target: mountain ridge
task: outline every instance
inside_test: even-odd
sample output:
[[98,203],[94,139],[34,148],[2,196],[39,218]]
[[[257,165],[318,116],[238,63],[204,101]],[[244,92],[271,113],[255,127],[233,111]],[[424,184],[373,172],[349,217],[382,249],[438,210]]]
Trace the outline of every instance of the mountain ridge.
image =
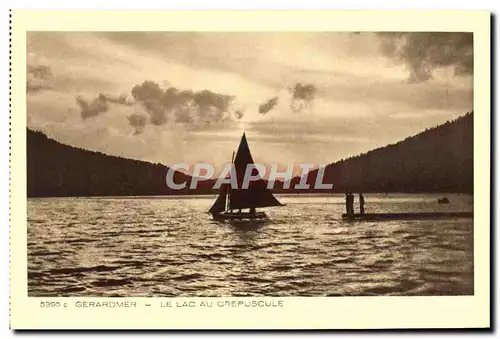
[[[284,189],[282,181],[276,181],[275,187],[272,191],[276,193],[319,193],[352,191],[375,192],[442,192],[473,193],[473,111],[456,119],[426,130],[398,142],[371,150],[367,152],[331,163],[325,169],[323,182],[334,185],[331,190],[319,189],[298,190],[294,186],[300,182],[300,177],[292,178],[290,189]],[[165,177],[169,167],[162,164],[119,157],[63,144],[48,137],[44,133],[27,128],[27,197],[104,196],[212,194],[217,192],[213,188],[214,180],[201,181],[195,190],[188,189],[192,177],[181,172],[174,171],[174,182],[187,182],[186,188],[181,190],[172,190],[165,184]],[[307,184],[313,184],[319,172],[315,169],[307,175]]]
[[[379,193],[390,192],[435,192],[466,193],[473,194],[473,110],[455,119],[408,137],[398,142],[374,149],[361,154],[337,161],[326,166],[324,172],[323,182],[333,184],[332,192],[358,191]],[[308,173],[307,184],[314,184],[319,171],[315,170]],[[291,187],[299,182],[301,178],[293,178]],[[312,188],[310,191],[319,192]]]

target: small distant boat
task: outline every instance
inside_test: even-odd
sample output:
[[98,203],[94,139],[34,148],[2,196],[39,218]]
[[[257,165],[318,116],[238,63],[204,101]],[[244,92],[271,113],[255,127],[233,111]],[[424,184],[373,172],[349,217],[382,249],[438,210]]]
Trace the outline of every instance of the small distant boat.
[[438,199],[438,204],[449,204],[449,199],[447,197],[443,197]]
[[[243,134],[235,157],[233,152],[233,162],[238,184],[238,189],[232,189],[228,183],[221,186],[218,197],[209,211],[215,220],[258,220],[267,219],[266,212],[259,212],[255,209],[262,207],[284,206],[274,196],[267,188],[267,183],[262,179],[250,182],[247,189],[241,189],[244,174],[247,166],[254,164],[249,148],[245,133]],[[249,211],[241,211],[245,209],[249,209]]]

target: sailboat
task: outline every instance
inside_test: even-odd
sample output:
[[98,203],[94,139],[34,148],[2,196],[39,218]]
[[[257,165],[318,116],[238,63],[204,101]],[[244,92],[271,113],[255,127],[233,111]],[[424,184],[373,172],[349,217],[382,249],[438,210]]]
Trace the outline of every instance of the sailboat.
[[[237,188],[233,188],[228,184],[221,185],[219,194],[213,205],[208,212],[212,214],[213,218],[218,220],[267,219],[266,213],[262,211],[258,212],[256,209],[262,207],[284,206],[274,196],[267,187],[267,183],[262,179],[250,182],[248,188],[244,189],[242,187],[243,178],[247,165],[253,165],[254,163],[245,134],[243,133],[236,155],[233,154],[233,160],[234,172],[236,175]],[[248,212],[242,211],[249,208]]]

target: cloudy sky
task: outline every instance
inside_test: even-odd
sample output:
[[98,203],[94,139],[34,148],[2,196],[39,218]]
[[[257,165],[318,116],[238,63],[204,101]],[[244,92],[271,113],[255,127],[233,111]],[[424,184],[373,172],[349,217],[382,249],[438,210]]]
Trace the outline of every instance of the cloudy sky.
[[29,128],[40,130],[62,143],[125,157],[167,164],[203,162],[220,165],[229,162],[245,130],[255,161],[267,164],[309,163],[325,164],[394,142],[461,115],[472,109],[472,35],[465,33],[215,33],[135,32],[84,33],[78,32],[30,32],[28,36],[27,95]]

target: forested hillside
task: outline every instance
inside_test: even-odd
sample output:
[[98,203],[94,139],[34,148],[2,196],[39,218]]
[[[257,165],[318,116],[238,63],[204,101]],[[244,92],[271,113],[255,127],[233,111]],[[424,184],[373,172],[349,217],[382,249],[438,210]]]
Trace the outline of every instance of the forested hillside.
[[[457,119],[427,130],[399,142],[330,164],[326,168],[323,182],[333,184],[333,192],[343,192],[347,189],[353,191],[374,192],[454,192],[473,193],[473,113],[471,112]],[[313,171],[309,174],[308,183],[312,183],[316,180],[317,172]],[[297,177],[293,182],[299,182]]]
[[[163,165],[118,157],[81,149],[59,143],[40,132],[31,131],[27,129],[27,184],[29,197],[70,196],[109,196],[186,194],[195,193],[202,194],[211,192],[212,183],[208,182],[204,185],[199,185],[197,190],[193,192],[186,189],[178,191],[169,189],[166,184],[166,174],[169,168]],[[180,172],[175,172],[174,182],[190,181],[191,177]]]
[[[347,189],[352,191],[375,192],[454,192],[473,193],[473,113],[471,112],[455,120],[430,129],[401,141],[372,151],[333,163],[327,166],[323,182],[333,184],[332,192],[343,192]],[[174,194],[212,194],[213,181],[206,181],[195,190],[186,189],[179,191],[169,189],[164,181],[168,166],[107,155],[62,144],[41,133],[27,129],[27,184],[29,197],[71,196],[169,195]],[[323,192],[325,190],[295,190],[294,186],[301,178],[293,178],[291,189],[285,190],[278,187],[273,191],[294,193]],[[190,182],[191,177],[176,171],[174,182]],[[314,171],[308,175],[308,183],[313,184],[318,173]]]

